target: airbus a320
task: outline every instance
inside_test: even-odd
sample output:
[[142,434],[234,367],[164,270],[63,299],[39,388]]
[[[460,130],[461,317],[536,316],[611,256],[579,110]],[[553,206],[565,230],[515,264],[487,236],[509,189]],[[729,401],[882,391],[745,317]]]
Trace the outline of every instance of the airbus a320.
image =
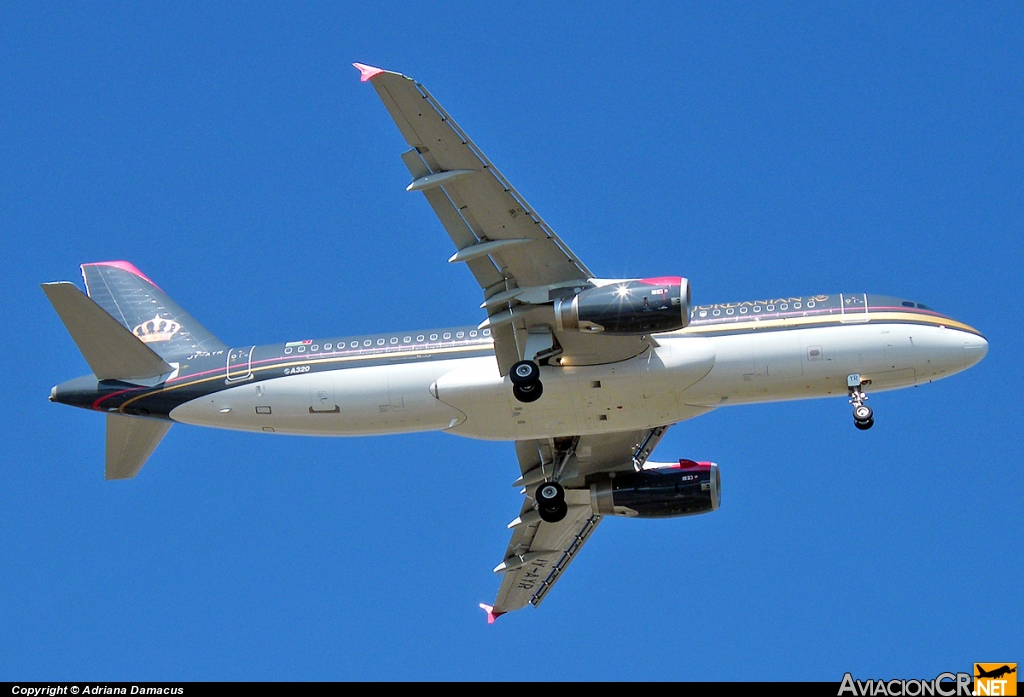
[[524,504],[509,526],[512,539],[494,570],[502,576],[494,604],[481,604],[491,621],[501,613],[540,604],[605,516],[668,517],[714,512],[722,499],[718,465],[682,459],[659,463],[648,459],[669,426],[724,406],[832,396],[847,397],[857,429],[869,430],[875,421],[867,394],[931,382],[966,369],[984,358],[989,345],[978,330],[912,300],[857,292],[763,297],[751,301],[693,305],[689,281],[677,275],[612,280],[593,273],[527,203],[422,85],[400,74],[355,63],[380,98],[411,149],[400,155],[412,178],[406,189],[424,195],[454,244],[453,264],[465,264],[480,287],[485,318],[479,325],[292,341],[264,346],[228,346],[216,338],[128,261],[83,264],[86,295],[72,282],[45,283],[42,287],[93,372],[52,388],[50,400],[106,414],[106,479],[134,478],[174,422],[272,434],[363,435],[437,430],[470,438],[514,441]]

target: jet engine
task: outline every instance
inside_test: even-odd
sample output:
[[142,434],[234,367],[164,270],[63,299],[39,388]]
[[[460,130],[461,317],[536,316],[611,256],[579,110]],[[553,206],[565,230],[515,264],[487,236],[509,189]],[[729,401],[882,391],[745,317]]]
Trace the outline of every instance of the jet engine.
[[680,459],[678,463],[647,463],[641,472],[627,473],[618,473],[591,484],[592,505],[597,514],[649,518],[671,517],[700,514],[715,510],[720,506],[721,492],[720,472],[716,463],[700,462]]
[[687,279],[679,277],[661,277],[608,282],[586,289],[571,297],[556,300],[554,306],[555,321],[557,330],[575,330],[585,333],[605,333],[619,335],[635,335],[676,330],[688,326],[690,314],[690,287]]

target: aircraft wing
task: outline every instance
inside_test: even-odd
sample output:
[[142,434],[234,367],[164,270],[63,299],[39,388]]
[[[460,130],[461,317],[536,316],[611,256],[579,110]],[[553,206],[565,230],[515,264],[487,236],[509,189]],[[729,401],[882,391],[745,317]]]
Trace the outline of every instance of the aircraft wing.
[[[503,574],[498,594],[493,606],[481,605],[488,613],[490,621],[501,614],[522,608],[529,604],[538,606],[599,524],[602,516],[595,513],[589,488],[584,485],[587,476],[601,472],[630,471],[644,463],[669,427],[665,426],[646,431],[634,431],[559,439],[516,441],[516,448],[526,497],[519,516],[510,525],[512,536],[503,561],[494,570]],[[566,486],[566,501],[570,511],[558,524],[541,521],[533,497],[538,485],[558,469],[562,470],[561,482]]]
[[[403,75],[356,63],[363,80],[371,83],[412,150],[401,155],[414,180],[406,189],[422,192],[452,239],[457,251],[448,261],[466,263],[483,290],[488,319],[482,326],[491,329],[501,375],[507,373],[511,365],[525,356],[528,330],[524,315],[530,314],[530,325],[555,325],[548,297],[562,289],[585,286],[593,274],[518,193],[422,85]],[[564,354],[585,357],[576,364],[621,360],[639,354],[649,344],[637,338],[603,337],[599,344],[574,336],[558,337]]]

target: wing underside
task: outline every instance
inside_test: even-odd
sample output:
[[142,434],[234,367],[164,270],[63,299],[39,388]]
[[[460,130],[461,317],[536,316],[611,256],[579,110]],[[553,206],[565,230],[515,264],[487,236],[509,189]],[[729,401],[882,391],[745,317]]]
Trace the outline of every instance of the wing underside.
[[422,192],[455,245],[456,252],[449,261],[465,263],[482,289],[488,318],[482,326],[490,327],[500,371],[504,375],[516,361],[534,356],[528,353],[529,334],[543,327],[555,338],[559,353],[574,365],[610,362],[633,357],[647,348],[648,342],[639,337],[591,337],[572,332],[558,333],[551,304],[554,298],[589,286],[593,274],[518,193],[422,85],[403,75],[355,64],[375,89],[411,149],[401,156],[413,179],[407,190]]
[[[587,480],[605,472],[630,471],[643,465],[668,428],[664,426],[654,429],[569,438],[521,441],[515,443],[521,469],[525,498],[519,517],[510,524],[512,536],[503,561],[494,571],[504,574],[491,612],[493,616],[522,608],[529,604],[539,605],[601,521],[592,502]],[[534,494],[539,483],[555,477],[566,487],[567,516],[561,521],[552,523],[542,521],[535,505]]]

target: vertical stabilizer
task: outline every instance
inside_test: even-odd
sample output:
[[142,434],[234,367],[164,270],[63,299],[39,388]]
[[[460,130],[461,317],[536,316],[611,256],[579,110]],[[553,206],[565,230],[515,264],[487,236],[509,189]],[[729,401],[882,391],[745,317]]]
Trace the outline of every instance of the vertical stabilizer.
[[127,479],[135,477],[166,434],[172,424],[170,422],[131,417],[113,413],[107,413],[106,452],[105,480]]
[[138,269],[125,260],[82,264],[82,269],[88,295],[111,316],[165,360],[177,360],[196,353],[211,353],[229,348],[178,305]]

